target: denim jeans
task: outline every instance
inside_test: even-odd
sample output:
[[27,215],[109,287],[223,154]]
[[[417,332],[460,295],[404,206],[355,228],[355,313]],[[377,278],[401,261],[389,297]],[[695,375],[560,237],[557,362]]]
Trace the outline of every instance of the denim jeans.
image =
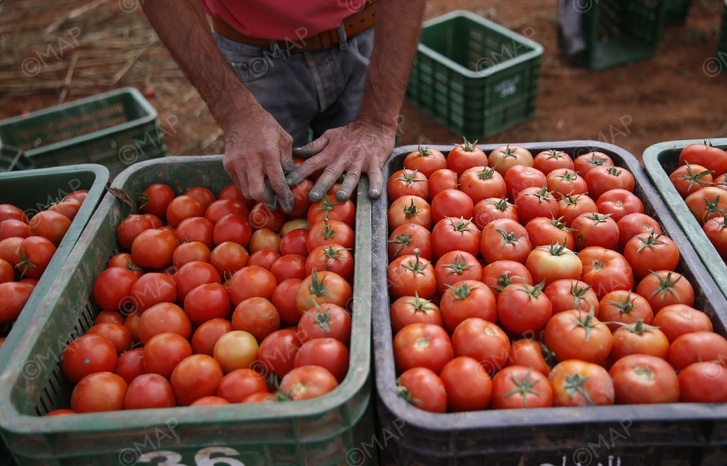
[[359,113],[366,72],[373,47],[374,30],[370,29],[354,36],[344,43],[323,51],[307,52],[298,51],[299,43],[289,40],[289,46],[284,48],[279,47],[265,48],[233,41],[215,34],[220,50],[239,78],[252,93],[265,110],[274,116],[279,123],[294,139],[294,148],[308,143],[311,136],[315,139],[328,129],[343,126],[356,119]]

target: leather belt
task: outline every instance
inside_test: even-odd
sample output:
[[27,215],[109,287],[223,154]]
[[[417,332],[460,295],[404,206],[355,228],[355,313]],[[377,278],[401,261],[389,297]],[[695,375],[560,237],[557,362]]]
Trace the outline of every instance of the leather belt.
[[[315,51],[328,49],[340,43],[339,27],[319,33],[315,36],[303,38],[294,37],[287,40],[277,40],[272,42],[277,44],[281,49],[289,49],[293,51]],[[352,37],[374,26],[376,10],[376,0],[367,0],[364,8],[358,12],[346,18],[342,22],[346,38]],[[212,22],[214,31],[221,36],[234,41],[266,48],[271,46],[270,40],[248,36],[241,33],[221,19],[213,18]]]

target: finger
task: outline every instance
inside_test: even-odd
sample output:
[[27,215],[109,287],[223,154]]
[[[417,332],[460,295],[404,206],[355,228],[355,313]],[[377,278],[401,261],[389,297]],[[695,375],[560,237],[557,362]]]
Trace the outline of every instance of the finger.
[[378,199],[382,193],[383,187],[383,175],[381,169],[376,167],[367,172],[368,177],[369,181],[369,197],[373,199]]
[[259,169],[247,174],[248,188],[250,197],[256,201],[272,205],[275,203],[275,197],[272,190],[266,190],[264,173]]
[[231,159],[226,156],[223,160],[223,167],[230,177],[232,183],[236,185],[241,191],[243,195],[249,199],[251,199],[249,195],[249,188],[246,175],[244,170],[238,170],[234,164],[230,161]]
[[343,171],[341,168],[337,168],[333,166],[327,166],[309,193],[309,198],[312,202],[316,202],[322,199],[329,190],[338,179]]
[[341,187],[337,190],[336,195],[336,199],[341,202],[345,201],[349,199],[351,194],[355,189],[360,177],[358,170],[347,172],[342,183]]
[[281,151],[281,158],[280,163],[283,169],[284,174],[289,173],[295,170],[296,166],[293,157],[292,152],[288,150],[289,151]]
[[281,206],[286,213],[290,212],[293,209],[295,200],[291,191],[286,182],[286,179],[281,165],[276,162],[272,168],[271,166],[272,173],[268,172],[269,187],[271,194],[274,193],[273,197],[277,196]]
[[264,191],[264,198],[272,198],[272,202],[265,202],[264,204],[269,210],[273,211],[277,209],[278,204],[278,200],[273,191],[269,183],[266,181]]
[[309,158],[319,153],[328,145],[328,140],[325,136],[321,136],[315,140],[301,147],[292,149],[292,155],[303,158]]

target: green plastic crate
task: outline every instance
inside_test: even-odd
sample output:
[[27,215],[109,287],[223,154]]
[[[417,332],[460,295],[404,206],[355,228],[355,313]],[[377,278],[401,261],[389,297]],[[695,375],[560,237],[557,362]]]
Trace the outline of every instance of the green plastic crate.
[[[668,2],[664,0],[613,0],[609,1],[593,0],[575,0],[575,6],[582,15],[582,27],[586,42],[586,49],[570,56],[575,62],[593,71],[598,71],[624,65],[652,57],[658,49],[665,22]],[[561,28],[558,27],[558,45],[564,51],[564,42]]]
[[[702,228],[670,181],[669,175],[678,165],[680,152],[683,148],[692,143],[705,143],[701,140],[682,140],[658,143],[647,148],[643,154],[643,162],[646,171],[654,183],[659,193],[669,207],[681,227],[684,231],[719,288],[727,297],[727,266],[707,237]],[[727,150],[727,139],[712,139],[710,144]]]
[[[102,465],[161,464],[164,458],[171,464],[206,466],[221,464],[233,466],[282,465],[339,465],[351,459],[355,464],[378,463],[376,452],[371,445],[374,426],[372,399],[371,342],[371,273],[370,202],[367,195],[367,182],[360,183],[357,203],[355,272],[350,369],[345,379],[333,392],[313,400],[286,403],[246,404],[123,411],[45,418],[38,416],[67,402],[72,388],[61,374],[59,361],[61,349],[91,326],[96,311],[90,297],[93,280],[104,267],[107,260],[117,251],[115,231],[122,219],[131,212],[130,207],[112,195],[106,195],[61,271],[53,289],[46,297],[47,305],[26,328],[25,337],[17,344],[4,372],[0,376],[0,431],[19,465]],[[165,182],[179,193],[194,185],[204,185],[217,192],[231,180],[222,167],[222,156],[185,156],[145,161],[131,167],[115,179],[111,187],[121,189],[136,198],[143,188],[154,182]]]
[[424,23],[420,41],[411,72],[406,94],[407,99],[415,106],[454,132],[472,140],[497,134],[533,117],[536,109],[537,89],[543,50],[541,45],[521,35],[467,11],[454,11]]
[[35,168],[33,162],[26,156],[24,152],[17,148],[5,145],[6,146],[0,146],[0,172],[17,171]]
[[0,143],[20,148],[33,162],[36,168],[51,167],[87,163],[101,164],[109,169],[111,180],[132,163],[166,155],[166,150],[157,112],[136,88],[123,88],[75,101],[0,121]]
[[680,25],[686,22],[691,4],[691,0],[665,0],[667,4],[665,21],[667,25]]

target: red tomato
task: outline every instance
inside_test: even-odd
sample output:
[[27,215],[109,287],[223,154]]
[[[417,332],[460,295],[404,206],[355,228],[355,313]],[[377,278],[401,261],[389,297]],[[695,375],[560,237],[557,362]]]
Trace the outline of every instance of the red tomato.
[[184,219],[180,222],[175,231],[175,236],[178,242],[181,243],[191,241],[200,241],[210,248],[214,246],[213,236],[213,232],[216,227],[214,224],[204,217],[192,217]]
[[209,248],[215,245],[219,245],[225,242],[234,242],[246,248],[249,244],[253,233],[251,225],[245,216],[233,213],[225,216],[215,223],[212,230],[212,238],[211,236],[212,245],[208,244]]
[[32,292],[33,288],[24,283],[10,281],[0,284],[0,323],[4,324],[15,320],[20,315]]
[[702,227],[705,234],[717,251],[723,260],[727,260],[727,222],[725,216],[716,216],[706,221]]
[[596,294],[599,300],[609,292],[618,289],[622,289],[629,290],[633,288],[634,282],[632,269],[625,257],[616,251],[598,246],[591,246],[579,251],[578,256],[583,264],[581,280],[590,286]]
[[535,155],[533,161],[533,166],[542,172],[546,175],[555,169],[560,168],[574,169],[574,162],[570,155],[560,150],[545,150],[547,151],[542,151]]
[[482,277],[482,267],[475,255],[466,251],[458,250],[454,250],[445,253],[438,259],[434,267],[434,272],[437,284],[437,290],[440,295],[444,294],[450,286],[459,281],[464,280],[475,280],[479,281]]
[[195,325],[199,325],[210,319],[217,318],[228,318],[232,310],[232,303],[228,292],[225,286],[219,283],[204,283],[194,288],[188,292],[184,300],[184,309],[191,321]]
[[702,225],[708,220],[712,218],[723,216],[725,211],[727,211],[727,196],[724,189],[716,186],[710,186],[699,190],[691,194],[685,198],[685,203],[698,222]]
[[197,198],[184,194],[174,198],[168,205],[166,213],[166,217],[167,221],[172,227],[176,228],[185,218],[198,217],[204,216],[206,208]]
[[657,234],[651,233],[642,233],[631,238],[625,245],[623,254],[631,266],[636,279],[641,279],[650,274],[651,270],[675,270],[680,260],[680,255],[678,247],[670,238],[663,234]]
[[350,249],[334,244],[317,246],[304,260],[304,274],[303,278],[307,275],[311,274],[313,269],[320,271],[333,271],[339,275],[347,281],[351,282],[353,278],[354,268],[354,259]]
[[519,218],[514,204],[508,202],[506,198],[490,198],[479,201],[474,207],[473,212],[473,220],[476,226],[482,230],[489,223],[494,220],[505,218],[513,220],[517,222]]
[[431,232],[426,228],[420,225],[413,223],[408,223],[398,227],[391,232],[388,241],[388,256],[390,261],[401,256],[406,255],[414,254],[414,250],[418,248],[420,257],[424,259],[431,260],[433,256],[431,242]]
[[465,356],[461,356],[452,359],[441,369],[440,376],[445,388],[448,412],[460,412],[482,410],[487,408],[490,403],[493,389],[493,381],[476,359]]
[[555,197],[559,199],[567,195],[575,196],[581,194],[586,194],[589,190],[584,178],[579,175],[574,169],[564,168],[559,168],[550,172],[546,177],[547,189],[552,192]]
[[298,278],[303,279],[308,275],[306,272],[306,257],[299,254],[286,254],[276,259],[270,266],[269,270],[275,277],[277,283],[289,278]]
[[672,342],[681,335],[687,333],[701,331],[713,331],[713,325],[709,316],[703,312],[687,305],[681,304],[672,304],[661,308],[655,315],[652,324],[660,329],[666,336],[669,341]]
[[524,263],[532,249],[525,227],[516,221],[511,219],[500,219],[493,221],[486,225],[482,231],[480,245],[480,253],[487,264],[500,260],[512,260],[518,262]]
[[515,283],[533,285],[533,279],[527,267],[522,263],[509,260],[499,260],[486,265],[482,270],[482,282],[489,286],[497,298],[502,290],[509,285]]
[[657,220],[647,214],[641,213],[632,213],[626,215],[617,221],[617,225],[619,230],[619,246],[620,250],[624,249],[626,244],[630,239],[639,234],[653,232],[658,235],[663,232]]
[[686,277],[676,272],[670,271],[653,271],[641,280],[634,291],[648,300],[654,312],[658,312],[661,308],[673,304],[685,304],[693,307],[695,294],[692,286]]
[[344,222],[336,220],[325,220],[325,219],[311,225],[307,238],[307,253],[311,252],[317,247],[323,245],[329,245],[334,244],[353,249],[355,245],[355,237],[354,230]]
[[484,166],[488,166],[488,158],[484,151],[477,146],[477,142],[471,142],[464,139],[464,143],[454,146],[446,156],[447,168],[457,173],[458,176],[471,167]]
[[570,310],[555,314],[546,324],[544,336],[544,342],[548,348],[554,352],[556,360],[560,362],[572,359],[577,359],[598,364],[603,364],[609,355],[612,345],[612,335],[607,325],[594,317],[592,312],[587,313],[576,310]]
[[397,372],[402,373],[409,369],[416,367],[425,367],[437,373],[454,357],[452,343],[446,331],[440,325],[421,323],[414,323],[406,326],[396,333],[393,342],[393,350]]
[[620,237],[618,226],[616,222],[608,215],[597,212],[583,213],[571,221],[571,226],[575,231],[576,249],[581,250],[588,247],[598,246],[608,249],[617,249]]
[[307,241],[309,229],[300,228],[291,231],[282,237],[280,245],[280,251],[281,255],[296,254],[302,255],[304,256],[308,254],[307,245]]
[[594,316],[598,317],[599,311],[600,301],[596,294],[590,286],[581,280],[563,279],[553,281],[545,287],[544,292],[551,302],[553,313],[554,314],[568,310],[579,310],[588,312],[593,308]]
[[216,224],[227,215],[234,214],[247,218],[250,212],[243,201],[229,198],[220,198],[205,208],[204,217],[214,224]]
[[116,231],[117,240],[120,246],[127,251],[130,250],[134,239],[139,233],[145,230],[153,228],[151,221],[143,215],[137,214],[133,214],[124,218],[119,225]]
[[257,230],[265,228],[275,232],[279,232],[286,219],[285,214],[280,210],[270,210],[264,203],[257,203],[250,211],[248,218],[249,223],[253,229]]
[[280,315],[275,307],[268,299],[260,297],[251,297],[240,302],[235,308],[231,318],[231,322],[233,330],[242,330],[246,331],[254,336],[258,343],[262,342],[269,334],[280,329],[281,320]]
[[223,376],[219,383],[216,394],[230,403],[241,403],[249,396],[254,393],[269,393],[265,377],[261,374],[250,368],[240,368],[232,371]]
[[530,338],[522,338],[513,341],[510,350],[508,357],[507,367],[514,366],[524,366],[547,376],[554,361],[554,355],[543,343]]
[[498,147],[491,152],[488,159],[489,161],[489,165],[493,167],[504,176],[509,169],[517,165],[533,166],[533,159],[532,154],[528,150],[521,146],[513,145],[507,145]]
[[155,183],[146,187],[140,197],[140,209],[143,214],[151,214],[163,219],[166,218],[167,208],[176,195],[170,186],[162,183]]
[[417,296],[403,296],[394,301],[390,307],[390,315],[393,334],[396,333],[408,324],[417,323],[425,323],[443,326],[443,322],[440,309],[436,304],[429,300],[420,298]]
[[492,408],[499,409],[545,408],[553,406],[553,390],[546,375],[525,366],[512,365],[504,368],[493,377],[492,384]]
[[543,246],[548,246],[552,244],[560,244],[571,250],[575,250],[575,237],[571,228],[560,220],[555,218],[537,217],[524,224],[532,247]]
[[268,299],[272,296],[273,291],[277,285],[275,277],[271,272],[264,268],[256,265],[249,265],[241,269],[234,273],[227,283],[228,289],[233,305],[236,306],[245,299],[252,297],[262,297]]
[[614,166],[612,159],[607,155],[601,152],[594,151],[588,153],[582,154],[574,158],[574,168],[579,175],[585,178],[586,174],[592,169],[599,166]]
[[574,219],[583,214],[594,212],[598,210],[596,202],[586,194],[579,194],[574,196],[568,195],[563,196],[558,202],[559,204],[559,220],[563,222],[566,226],[570,227]]
[[89,328],[86,334],[99,335],[107,338],[114,346],[118,354],[120,354],[130,349],[133,343],[131,333],[123,324],[106,322],[107,323],[98,323]]
[[176,406],[176,399],[171,385],[167,379],[157,374],[141,374],[129,383],[124,399],[123,410],[163,408],[172,407]]
[[447,408],[447,393],[443,382],[439,375],[428,368],[420,367],[414,367],[405,371],[398,377],[396,390],[407,402],[418,408],[429,412],[440,413],[446,412]]
[[454,356],[469,356],[477,360],[490,377],[506,365],[510,349],[510,340],[505,332],[496,324],[477,317],[464,320],[452,333],[452,345],[454,352]]
[[526,223],[534,218],[539,217],[555,218],[559,217],[559,205],[558,201],[548,189],[546,185],[539,188],[535,187],[526,188],[519,192],[514,201],[520,221]]
[[609,373],[613,381],[616,403],[625,404],[673,403],[678,402],[680,397],[679,388],[679,380],[675,371],[665,360],[654,356],[633,354],[619,360],[610,368]]
[[269,271],[273,263],[281,257],[282,257],[279,251],[274,250],[270,249],[261,249],[252,253],[249,257],[247,261],[247,266],[256,266],[261,267]]
[[335,378],[339,384],[343,381],[348,372],[349,362],[349,353],[348,349],[340,340],[333,338],[316,338],[304,342],[297,352],[294,361],[294,367],[301,367],[311,365],[323,367],[327,369]]
[[387,275],[389,286],[389,293],[395,298],[417,295],[422,298],[429,299],[433,297],[436,292],[436,279],[434,269],[430,262],[421,259],[418,254],[410,255],[401,256],[391,262],[387,268]]
[[274,331],[262,341],[257,352],[257,358],[262,367],[265,371],[275,373],[279,378],[283,377],[294,368],[294,363],[296,354],[302,344],[297,335],[297,330],[290,328]]
[[492,167],[479,166],[470,168],[464,171],[459,178],[459,189],[466,194],[472,199],[473,203],[477,203],[481,200],[494,197],[501,198],[507,196],[507,191],[504,178],[496,171]]
[[214,345],[221,336],[233,330],[231,323],[227,319],[215,318],[205,322],[195,329],[191,339],[191,345],[194,354],[205,354],[213,357]]
[[217,245],[211,252],[209,256],[209,262],[217,271],[222,279],[228,279],[236,272],[247,265],[249,254],[245,248],[237,243],[231,242],[224,242]]
[[497,316],[500,326],[511,333],[529,337],[541,331],[546,325],[552,314],[552,306],[546,295],[542,291],[545,283],[541,282],[537,285],[531,286],[524,284],[512,284],[501,291],[497,299]]
[[[515,199],[521,190],[527,188],[534,187],[539,188],[545,186],[547,181],[546,175],[539,170],[531,166],[523,165],[516,165],[507,170],[504,176],[505,183],[507,187],[506,195],[510,199]],[[490,197],[504,197],[503,195]]]
[[708,331],[698,331],[681,335],[671,342],[667,358],[669,362],[676,370],[680,370],[695,362],[706,361],[716,361],[721,362],[727,359],[727,339],[716,333]]
[[128,269],[120,267],[110,267],[102,271],[95,279],[92,288],[92,298],[94,303],[103,310],[116,310],[121,309],[125,311],[133,312],[137,310],[138,305],[130,300],[132,288],[134,284],[139,278],[134,272]]
[[138,277],[142,276],[144,272],[134,261],[130,253],[118,253],[111,258],[107,263],[107,268],[115,267],[119,267],[126,268],[132,271]]
[[669,341],[663,332],[658,328],[648,325],[644,325],[641,321],[637,321],[634,325],[623,325],[614,331],[613,336],[613,343],[609,360],[616,361],[631,354],[640,354],[652,356],[666,360],[669,348]]
[[701,165],[714,172],[715,177],[719,176],[727,172],[727,153],[723,150],[705,143],[696,143],[688,145],[681,150],[679,157],[679,165],[684,165],[687,163]]
[[716,403],[722,403],[727,402],[727,371],[722,363],[713,361],[703,361],[689,365],[678,373],[680,396],[680,401],[685,402]]
[[537,246],[530,252],[525,262],[526,267],[530,272],[534,282],[538,283],[542,283],[546,286],[555,280],[564,279],[578,279],[581,275],[583,265],[576,253],[561,244],[552,243],[550,246]]
[[635,179],[632,173],[628,170],[624,168],[611,166],[601,165],[588,171],[584,178],[588,186],[588,190],[589,194],[592,198],[597,200],[604,193],[609,190],[620,188],[632,192],[635,186]]
[[461,218],[445,217],[437,222],[432,230],[431,238],[432,250],[435,257],[440,257],[449,252],[455,250],[464,251],[476,256],[480,248],[481,231],[470,220]]
[[350,344],[352,320],[351,316],[345,308],[331,303],[327,303],[319,306],[315,306],[307,311],[301,316],[297,325],[297,336],[301,344],[315,338],[324,338],[328,337],[337,339],[343,343],[347,348]]
[[144,373],[143,356],[144,348],[138,347],[125,352],[119,355],[114,373],[121,376],[128,384],[132,382],[134,378]]
[[105,337],[98,335],[90,334],[80,336],[64,349],[61,358],[61,368],[64,375],[73,383],[77,383],[84,377],[90,374],[106,371],[113,372],[116,366],[118,358],[116,348],[112,342]]
[[207,283],[221,283],[221,278],[215,267],[206,262],[196,261],[192,261],[182,266],[173,276],[177,287],[177,303],[183,304],[188,293],[198,286]]
[[150,338],[160,333],[167,332],[177,333],[186,339],[190,337],[192,333],[192,327],[190,319],[184,310],[176,304],[170,303],[159,303],[146,310],[139,318],[138,336],[142,343],[148,342]]
[[298,312],[295,301],[295,296],[302,280],[297,278],[289,278],[278,283],[274,289],[270,299],[273,304],[280,314],[281,322],[282,326],[293,326],[297,325],[302,315]]
[[173,255],[174,251],[177,246],[177,240],[173,233],[167,230],[155,229],[145,230],[138,234],[132,243],[131,250],[131,254],[134,261],[143,269],[163,269],[172,264]]
[[599,212],[610,215],[612,219],[618,222],[624,216],[633,213],[644,213],[644,207],[643,202],[633,192],[619,188],[615,188],[603,193],[598,199],[597,206]]
[[434,171],[429,177],[429,197],[430,199],[440,192],[446,189],[458,189],[458,174],[452,170],[445,168]]
[[290,218],[297,219],[305,219],[312,204],[309,197],[309,194],[315,184],[310,179],[304,179],[297,185],[291,188],[291,191],[294,197],[294,205],[292,210],[286,215]]
[[439,305],[445,329],[451,333],[460,323],[469,318],[476,317],[492,322],[496,322],[498,317],[498,306],[493,292],[485,284],[478,280],[463,280],[454,283],[442,296]]
[[150,272],[145,274],[140,277],[133,283],[129,292],[130,306],[124,306],[124,310],[128,312],[143,312],[153,305],[164,302],[176,302],[177,296],[177,286],[175,280],[171,275],[164,273],[154,273]]
[[690,194],[706,186],[712,185],[714,172],[701,165],[686,163],[679,166],[668,175],[675,188],[682,198],[686,198]]
[[319,272],[313,269],[312,273],[301,282],[296,293],[295,300],[297,311],[302,314],[317,304],[321,305],[325,303],[333,303],[345,308],[349,305],[352,297],[352,287],[348,282],[335,272],[325,271]]
[[47,238],[40,236],[29,236],[21,241],[15,252],[15,257],[14,266],[20,273],[19,278],[28,278],[39,279],[50,263],[56,251],[56,246]]
[[336,379],[329,371],[324,368],[319,366],[310,365],[298,367],[293,369],[283,377],[280,383],[279,392],[285,394],[292,400],[303,400],[315,398],[328,393],[338,386]]
[[440,169],[446,169],[447,165],[447,160],[441,151],[421,145],[420,144],[416,150],[411,152],[405,156],[403,163],[405,168],[411,170],[417,170],[427,178],[431,176],[431,174]]
[[472,197],[457,189],[447,189],[433,196],[431,203],[431,214],[432,222],[435,224],[446,217],[469,219],[473,218],[474,208],[474,203]]
[[189,262],[196,261],[209,262],[211,252],[209,247],[203,243],[198,241],[179,244],[175,249],[172,256],[172,264],[175,269],[179,269],[185,264]]
[[10,219],[15,219],[27,224],[28,218],[24,211],[18,207],[11,204],[5,203],[0,205],[0,222]]
[[418,196],[409,196],[411,195],[398,198],[391,203],[388,209],[387,215],[389,230],[391,231],[407,223],[415,223],[427,229],[431,228],[432,224],[432,216],[431,207],[427,200]]
[[228,373],[241,368],[253,368],[257,370],[261,368],[256,361],[258,358],[262,360],[260,356],[260,347],[253,335],[248,332],[239,330],[232,330],[220,336],[215,343],[213,350],[213,357],[218,363],[224,373]]
[[260,250],[267,249],[273,250],[279,252],[280,250],[281,237],[273,231],[266,228],[254,231],[251,237],[248,247],[248,251],[252,254]]
[[618,324],[634,324],[638,321],[642,321],[645,324],[650,324],[653,319],[653,312],[649,303],[645,298],[628,290],[614,290],[609,292],[601,298],[599,305],[599,319],[607,323],[610,330],[614,332],[622,326]]
[[202,397],[215,395],[219,384],[223,376],[223,372],[219,363],[213,358],[209,356],[200,354],[196,354],[188,357],[183,360],[174,368],[170,380],[175,396],[179,405],[183,406],[187,406]]
[[387,187],[387,194],[389,202],[406,195],[415,195],[429,200],[428,178],[423,174],[416,170],[409,170],[405,168],[391,174],[388,180]]
[[29,225],[26,223],[16,219],[7,219],[0,222],[0,240],[16,237],[22,238],[26,238],[30,236],[30,232]]
[[128,385],[121,377],[109,371],[104,371],[90,374],[79,381],[73,389],[71,396],[70,405],[73,412],[80,413],[85,413],[122,410]]
[[341,201],[337,200],[335,194],[329,194],[319,201],[312,204],[309,209],[307,216],[308,225],[312,225],[325,219],[341,221],[354,229],[355,223],[356,211],[355,206],[351,200]]
[[[231,404],[223,398],[215,396],[205,396],[198,399],[191,403],[190,406],[209,406],[214,405]],[[249,396],[252,397],[260,393],[255,393]],[[265,395],[269,396],[273,396],[272,394],[266,393]]]
[[615,394],[613,383],[608,372],[600,365],[575,359],[560,362],[553,368],[548,376],[553,392],[554,406],[569,406],[574,407],[608,405],[614,404]]

